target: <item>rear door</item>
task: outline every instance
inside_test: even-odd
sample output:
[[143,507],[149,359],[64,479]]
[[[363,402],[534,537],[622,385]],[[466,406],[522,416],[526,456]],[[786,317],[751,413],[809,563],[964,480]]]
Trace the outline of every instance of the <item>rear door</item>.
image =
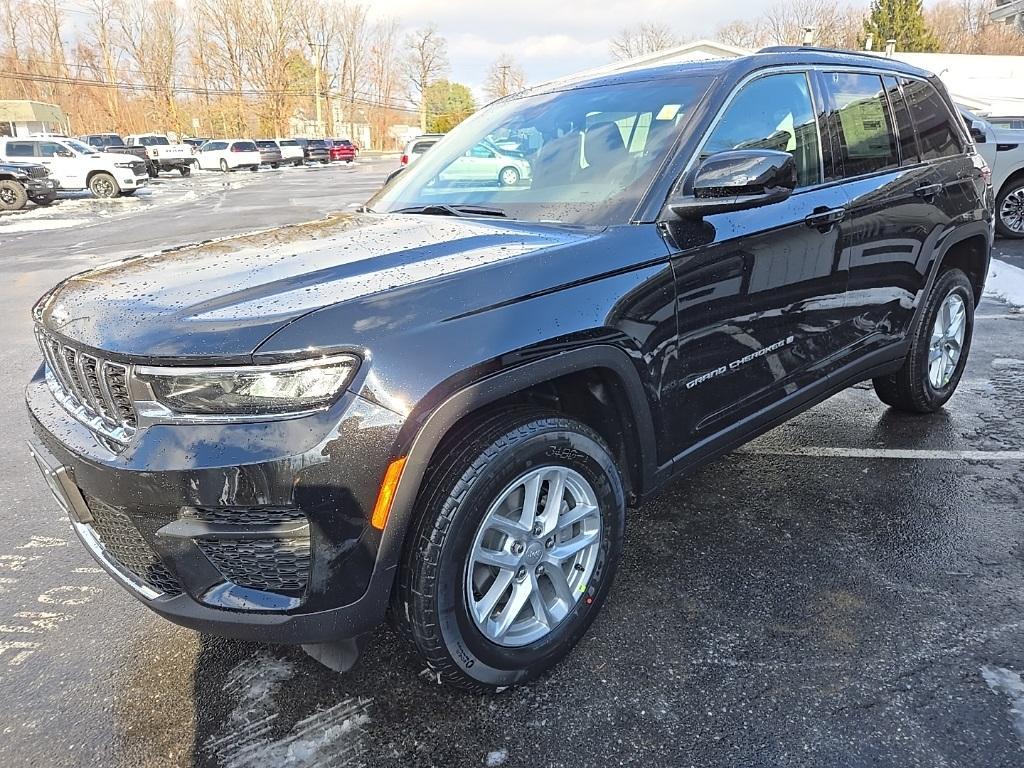
[[846,198],[839,186],[824,184],[822,150],[814,101],[806,71],[789,71],[764,74],[739,87],[714,124],[693,164],[715,153],[733,149],[765,148],[791,152],[797,161],[799,185],[789,200],[756,209],[705,216],[701,221],[671,221],[665,223],[673,249],[672,262],[676,281],[679,334],[678,354],[673,357],[672,392],[667,394],[675,423],[672,436],[677,454],[825,378],[838,349],[835,331],[842,320],[846,275],[839,266],[839,250]]
[[939,235],[940,217],[935,203],[945,192],[932,167],[922,160],[901,86],[894,78],[863,70],[819,73],[826,104],[826,117],[844,192],[848,195],[849,239],[843,243],[844,259],[849,271],[847,306],[850,321],[845,326],[850,354],[859,356],[882,349],[903,338],[911,321],[915,304],[926,278],[929,257]]

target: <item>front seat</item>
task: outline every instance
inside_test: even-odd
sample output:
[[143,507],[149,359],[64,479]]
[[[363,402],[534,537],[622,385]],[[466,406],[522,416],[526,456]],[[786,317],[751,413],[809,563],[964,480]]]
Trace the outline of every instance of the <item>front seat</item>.
[[626,149],[619,126],[613,122],[597,122],[588,128],[584,135],[584,156],[588,165],[581,173],[581,179],[610,181],[609,177],[629,158]]

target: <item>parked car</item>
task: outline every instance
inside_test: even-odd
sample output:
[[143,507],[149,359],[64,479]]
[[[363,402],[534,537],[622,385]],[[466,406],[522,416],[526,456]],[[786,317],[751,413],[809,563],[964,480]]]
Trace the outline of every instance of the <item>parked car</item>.
[[202,145],[211,140],[210,138],[185,138],[181,141],[191,147],[193,156],[197,151]]
[[330,160],[330,148],[324,139],[316,139],[296,138],[295,141],[302,147],[304,154],[304,160],[312,162],[319,162],[326,165]]
[[224,172],[247,168],[252,171],[257,171],[262,163],[262,154],[254,141],[242,139],[210,140],[200,148],[196,156],[199,167],[208,170],[220,170]]
[[112,198],[121,195],[132,195],[140,188],[146,185],[149,179],[145,162],[133,155],[101,152],[75,139],[61,138],[0,138],[0,160],[26,161],[44,165],[62,190],[74,190],[89,189],[94,196],[100,198]]
[[443,134],[424,134],[408,142],[400,158],[400,166],[404,167],[411,164],[432,147],[443,137]]
[[998,127],[961,107],[961,114],[970,131],[979,153],[986,161],[992,173],[992,184],[996,194],[995,217],[997,233],[1005,237],[1019,239],[1024,238],[1024,132]]
[[0,211],[13,211],[23,209],[29,200],[41,206],[50,205],[56,198],[59,186],[55,180],[49,177],[48,169],[41,164],[5,161],[0,161]]
[[[793,47],[720,61],[638,68],[535,89],[481,110],[368,201],[364,210],[312,241],[244,247],[236,259],[217,247],[129,259],[66,279],[32,309],[44,362],[26,387],[35,458],[85,546],[114,579],[157,613],[205,633],[302,645],[342,670],[351,664],[365,635],[389,615],[427,664],[430,679],[481,693],[531,681],[558,662],[582,638],[606,599],[622,553],[627,510],[675,479],[853,384],[870,379],[881,401],[900,411],[930,414],[949,404],[964,371],[990,258],[993,194],[987,173],[938,77],[894,59]],[[438,183],[441,174],[473,148],[515,128],[542,136],[528,185],[481,187]],[[903,444],[932,430],[904,420],[897,425]],[[831,484],[808,464],[808,483]]]
[[194,161],[192,147],[188,144],[172,144],[167,136],[159,134],[137,134],[127,136],[125,142],[130,147],[143,147],[147,154],[149,162],[148,170],[151,177],[157,177],[160,171],[176,170],[183,176],[189,176]]
[[357,150],[350,140],[336,139],[327,140],[330,145],[330,161],[343,161],[347,163],[352,163],[356,156]]
[[515,156],[500,150],[489,141],[481,141],[468,149],[461,156],[451,163],[440,173],[438,179],[444,182],[474,183],[496,183],[505,186],[516,186],[522,181],[530,179],[531,169],[530,162],[521,156]]
[[257,140],[255,143],[260,153],[262,165],[269,165],[271,168],[278,169],[282,163],[283,159],[282,151],[275,141],[271,140]]
[[292,139],[279,138],[275,140],[281,150],[283,162],[299,166],[303,165],[305,161],[305,155],[303,149],[298,140]]
[[80,135],[79,140],[101,152],[108,152],[116,154],[127,154],[135,156],[145,161],[149,167],[149,158],[145,146],[127,146],[121,135],[114,133]]

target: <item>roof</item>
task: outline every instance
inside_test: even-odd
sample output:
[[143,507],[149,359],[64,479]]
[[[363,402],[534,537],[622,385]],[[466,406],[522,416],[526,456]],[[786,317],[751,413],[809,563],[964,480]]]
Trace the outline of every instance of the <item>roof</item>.
[[66,123],[66,116],[58,105],[41,102],[22,100],[0,100],[0,122],[34,122],[57,123],[62,125]]

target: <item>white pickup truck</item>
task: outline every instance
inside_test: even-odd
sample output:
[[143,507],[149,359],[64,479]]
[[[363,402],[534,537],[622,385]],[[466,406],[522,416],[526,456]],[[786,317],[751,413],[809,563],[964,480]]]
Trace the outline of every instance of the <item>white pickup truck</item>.
[[48,169],[50,177],[59,183],[61,191],[88,189],[97,198],[113,198],[122,195],[131,195],[149,181],[144,160],[134,156],[101,152],[77,140],[63,137],[32,137],[25,138],[6,137],[0,139],[0,160],[28,162],[41,164]]
[[996,126],[961,107],[961,114],[974,140],[977,149],[989,166],[992,174],[992,182],[996,197],[996,228],[998,233],[1005,237],[1020,239],[1024,238],[1024,130],[1009,129]]
[[195,161],[191,146],[187,144],[172,144],[167,136],[159,134],[137,134],[126,136],[125,142],[128,147],[145,147],[148,159],[148,172],[151,177],[156,177],[160,171],[177,170],[183,176],[188,176]]

